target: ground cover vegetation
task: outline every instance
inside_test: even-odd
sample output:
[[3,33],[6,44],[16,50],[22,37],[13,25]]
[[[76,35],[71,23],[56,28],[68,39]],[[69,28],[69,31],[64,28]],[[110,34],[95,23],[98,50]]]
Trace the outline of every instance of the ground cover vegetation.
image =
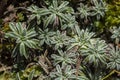
[[1,0],[0,3],[0,80],[120,80],[120,22],[120,0]]

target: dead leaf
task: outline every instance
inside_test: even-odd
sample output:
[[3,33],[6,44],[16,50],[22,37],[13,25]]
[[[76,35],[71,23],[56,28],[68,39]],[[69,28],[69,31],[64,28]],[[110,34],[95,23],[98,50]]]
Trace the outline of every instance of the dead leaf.
[[76,68],[76,76],[78,76],[79,72],[79,68],[81,63],[81,59],[82,60],[80,56],[77,57]]
[[8,12],[13,11],[15,10],[14,5],[9,5],[7,9],[7,11],[10,11]]
[[39,61],[38,62],[43,69],[48,75],[49,73],[49,69],[52,68],[52,64],[51,63],[47,57],[48,52],[47,49],[46,49],[44,53],[44,55],[39,56]]
[[42,55],[40,56],[39,57],[39,61],[38,62],[43,69],[46,73],[47,74],[49,74],[48,67],[49,66],[45,64],[45,60],[43,55]]

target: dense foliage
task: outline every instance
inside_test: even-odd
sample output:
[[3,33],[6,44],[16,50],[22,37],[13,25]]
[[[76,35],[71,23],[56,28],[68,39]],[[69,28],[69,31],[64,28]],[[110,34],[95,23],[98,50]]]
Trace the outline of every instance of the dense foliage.
[[18,1],[12,0],[8,1],[6,0],[7,7],[4,13],[2,17],[1,15],[0,28],[0,80],[120,80],[120,43],[119,45],[120,37],[120,4],[119,0],[113,0],[115,1],[109,0],[24,0]]

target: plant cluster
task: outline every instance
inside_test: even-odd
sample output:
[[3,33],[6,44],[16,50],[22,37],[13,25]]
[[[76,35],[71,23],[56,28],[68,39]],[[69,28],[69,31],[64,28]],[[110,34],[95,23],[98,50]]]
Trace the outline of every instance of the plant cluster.
[[[110,30],[112,35],[110,35],[111,39],[118,41],[117,42],[117,45],[113,43],[112,45],[109,45],[109,42],[108,42],[102,38],[96,33],[99,33],[96,29],[95,25],[96,21],[100,21],[106,17],[106,10],[110,11],[109,7],[107,10],[106,2],[108,1],[100,0],[86,0],[88,1],[82,0],[75,1],[71,0],[46,0],[36,1],[30,0],[30,5],[24,8],[20,9],[21,13],[23,13],[26,15],[20,15],[25,17],[19,20],[15,20],[8,22],[7,26],[8,30],[2,30],[4,34],[3,34],[2,38],[0,37],[1,40],[3,38],[2,42],[9,41],[10,46],[9,46],[5,46],[2,51],[0,46],[0,52],[4,53],[2,52],[7,48],[10,49],[5,52],[5,53],[10,52],[9,54],[11,57],[13,62],[12,63],[11,67],[12,67],[10,76],[8,78],[12,79],[13,80],[108,80],[119,80],[120,76],[115,74],[116,75],[110,76],[106,74],[109,74],[112,70],[116,70],[117,74],[119,73],[120,67],[120,56],[119,41],[116,40],[120,39],[119,28],[114,29]],[[2,78],[4,78],[6,73],[5,72],[3,76],[2,74]],[[76,4],[77,5],[72,5],[72,2]],[[2,54],[1,53],[0,57],[1,59]],[[18,12],[19,14],[19,10],[18,8]],[[1,42],[0,45],[1,47]]]

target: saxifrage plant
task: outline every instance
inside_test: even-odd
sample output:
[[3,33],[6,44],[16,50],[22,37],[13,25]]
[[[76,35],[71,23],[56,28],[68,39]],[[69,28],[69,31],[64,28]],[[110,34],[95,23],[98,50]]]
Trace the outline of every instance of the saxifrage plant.
[[65,34],[67,33],[62,33],[59,31],[57,31],[55,36],[54,36],[50,39],[53,39],[51,41],[51,45],[52,43],[54,45],[54,49],[57,50],[58,50],[69,44],[69,37]]
[[81,55],[86,57],[85,58],[83,61],[85,63],[87,63],[93,65],[95,67],[99,67],[100,64],[106,64],[107,59],[106,50],[108,46],[106,44],[104,40],[96,39],[95,38],[94,42],[89,42],[86,47],[87,48],[81,49],[83,50],[79,50],[81,51]]
[[41,22],[40,21],[41,16],[43,19],[44,17],[43,23],[44,21],[44,28],[46,28],[49,24],[53,24],[55,26],[59,24],[60,22],[62,25],[62,20],[68,21],[66,17],[65,18],[65,14],[72,13],[74,12],[72,8],[68,6],[69,2],[65,1],[64,1],[60,4],[59,5],[58,0],[53,0],[51,4],[50,3],[49,7],[45,8],[39,8],[36,6],[32,6],[27,9],[33,13],[31,16],[35,17],[33,18],[37,17],[37,21]]
[[75,64],[76,62],[76,54],[71,52],[72,53],[63,52],[62,50],[58,50],[58,53],[60,54],[53,54],[52,53],[51,58],[53,58],[53,60],[54,64],[53,62],[54,66],[55,66],[59,64],[62,64],[62,67],[64,67],[70,64]]
[[120,70],[120,50],[118,46],[117,45],[115,49],[111,44],[109,47],[109,62],[107,63],[107,67],[111,69],[113,69]]
[[54,37],[56,33],[54,31],[50,31],[48,28],[44,30],[41,30],[39,27],[39,33],[38,31],[39,35],[38,38],[40,42],[40,45],[43,45],[45,42],[47,45],[51,45],[52,37]]
[[69,43],[70,41],[70,47],[69,45],[68,50],[76,46],[80,46],[78,47],[81,48],[85,47],[90,40],[94,35],[94,33],[93,32],[89,32],[88,29],[84,30],[80,30],[78,26],[77,25],[75,29],[76,31],[76,35],[74,35],[72,39],[70,39]]
[[18,22],[20,23],[10,23],[9,28],[10,26],[11,31],[7,33],[6,32],[6,37],[10,37],[14,39],[15,39],[16,43],[16,45],[12,53],[13,58],[14,57],[19,53],[20,53],[20,55],[25,57],[27,59],[29,55],[27,52],[27,49],[30,48],[36,49],[37,48],[38,40],[34,38],[37,34],[35,30],[33,29],[35,28],[33,28],[29,30],[27,28],[24,24],[23,26],[22,23]]
[[65,69],[64,67],[64,69],[59,66],[61,65],[57,65],[56,67],[56,71],[51,72],[50,75],[52,79],[57,80],[72,80],[76,79],[76,75],[75,74],[76,70],[75,69],[71,69],[71,66],[67,65]]

